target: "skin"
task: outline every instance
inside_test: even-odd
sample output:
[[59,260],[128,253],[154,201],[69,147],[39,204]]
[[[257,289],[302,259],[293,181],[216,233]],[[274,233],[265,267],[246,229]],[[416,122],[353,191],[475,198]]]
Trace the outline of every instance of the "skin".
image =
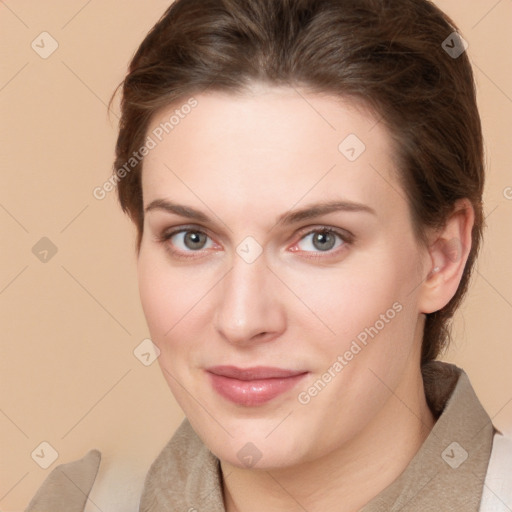
[[[256,86],[240,96],[214,92],[195,96],[199,104],[145,158],[142,180],[144,207],[161,199],[198,209],[213,220],[195,221],[156,207],[145,212],[144,231],[138,261],[140,297],[153,342],[160,348],[159,364],[172,392],[201,439],[221,461],[226,509],[230,512],[265,510],[352,511],[360,509],[403,471],[436,423],[425,401],[420,368],[420,351],[425,314],[445,306],[457,289],[471,243],[472,209],[467,201],[459,202],[443,230],[429,232],[428,247],[415,238],[410,212],[393,161],[394,150],[384,124],[352,101],[286,88]],[[310,372],[295,388],[260,406],[235,405],[215,392],[204,369],[221,363],[240,367],[269,366]],[[319,379],[365,328],[372,326],[397,302],[402,309],[305,405],[297,397]],[[340,200],[363,204],[374,211],[335,211],[290,225],[276,222],[279,216],[321,201]],[[355,161],[349,161],[337,148],[348,134],[356,134],[367,148]],[[263,253],[249,264],[235,250],[248,235],[257,241]],[[313,243],[313,236],[326,227],[350,233],[345,242],[335,234],[327,251]],[[178,228],[204,231],[203,246],[186,244],[184,231],[163,242],[162,235]],[[253,468],[238,458],[237,452],[250,441],[262,455]],[[174,105],[154,115],[148,134],[178,107]],[[453,239],[461,242],[461,253],[453,259]]]

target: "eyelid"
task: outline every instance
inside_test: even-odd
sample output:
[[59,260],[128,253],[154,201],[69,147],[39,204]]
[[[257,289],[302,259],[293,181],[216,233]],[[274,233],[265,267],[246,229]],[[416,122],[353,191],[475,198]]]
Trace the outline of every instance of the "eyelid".
[[166,230],[163,230],[161,234],[157,235],[157,238],[162,241],[168,240],[171,237],[181,232],[191,231],[198,232],[202,233],[206,235],[210,238],[213,238],[209,234],[207,229],[201,226],[195,225],[181,225],[179,226],[175,226],[174,228],[170,228]]
[[332,226],[319,224],[320,225],[310,225],[300,229],[297,234],[301,239],[305,236],[314,232],[331,232],[339,236],[347,243],[351,243],[354,241],[355,237],[351,232],[345,229]]
[[[181,225],[176,227],[165,230],[160,234],[155,237],[158,242],[166,242],[175,235],[187,231],[200,233],[205,235],[216,244],[218,243],[214,239],[209,233],[207,229],[201,226],[195,225]],[[196,251],[188,251],[192,253],[194,252],[198,253],[202,251],[200,250]]]

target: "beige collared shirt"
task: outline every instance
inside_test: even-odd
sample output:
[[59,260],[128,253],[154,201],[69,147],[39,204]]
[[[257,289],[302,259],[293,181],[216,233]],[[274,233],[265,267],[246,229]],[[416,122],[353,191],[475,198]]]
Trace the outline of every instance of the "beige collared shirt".
[[439,512],[444,511],[478,512],[495,431],[490,418],[480,403],[465,372],[453,365],[438,362],[429,364],[423,371],[426,398],[437,422],[417,453],[400,476],[366,505],[360,512],[403,511]]

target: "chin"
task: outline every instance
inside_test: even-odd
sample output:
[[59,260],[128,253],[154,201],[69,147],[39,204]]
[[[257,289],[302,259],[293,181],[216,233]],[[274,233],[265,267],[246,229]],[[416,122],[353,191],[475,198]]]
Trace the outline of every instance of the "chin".
[[[210,425],[203,425],[201,429],[196,431],[210,451],[222,461],[236,467],[243,469],[251,468],[265,470],[284,468],[300,463],[305,454],[306,446],[300,442],[285,429],[281,433],[273,432],[269,437],[268,433],[273,429],[268,429],[268,423],[255,420],[249,429],[241,425],[236,429],[232,429],[226,424],[227,430],[233,435],[213,436]],[[273,422],[273,428],[280,422]],[[247,424],[247,419],[242,421]],[[207,433],[203,435],[205,428]]]
[[277,447],[259,447],[255,444],[250,442],[241,443],[241,447],[237,452],[232,449],[226,450],[226,447],[222,447],[217,451],[212,451],[220,460],[231,465],[241,469],[273,470],[286,468],[299,463],[293,450],[282,450],[276,451]]

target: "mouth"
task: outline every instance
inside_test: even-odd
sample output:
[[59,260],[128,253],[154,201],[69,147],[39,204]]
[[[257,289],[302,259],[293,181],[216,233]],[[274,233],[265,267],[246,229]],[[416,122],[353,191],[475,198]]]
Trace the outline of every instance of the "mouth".
[[213,389],[224,398],[236,404],[248,407],[262,405],[272,400],[295,387],[309,372],[262,366],[242,369],[232,366],[214,366],[206,369]]

